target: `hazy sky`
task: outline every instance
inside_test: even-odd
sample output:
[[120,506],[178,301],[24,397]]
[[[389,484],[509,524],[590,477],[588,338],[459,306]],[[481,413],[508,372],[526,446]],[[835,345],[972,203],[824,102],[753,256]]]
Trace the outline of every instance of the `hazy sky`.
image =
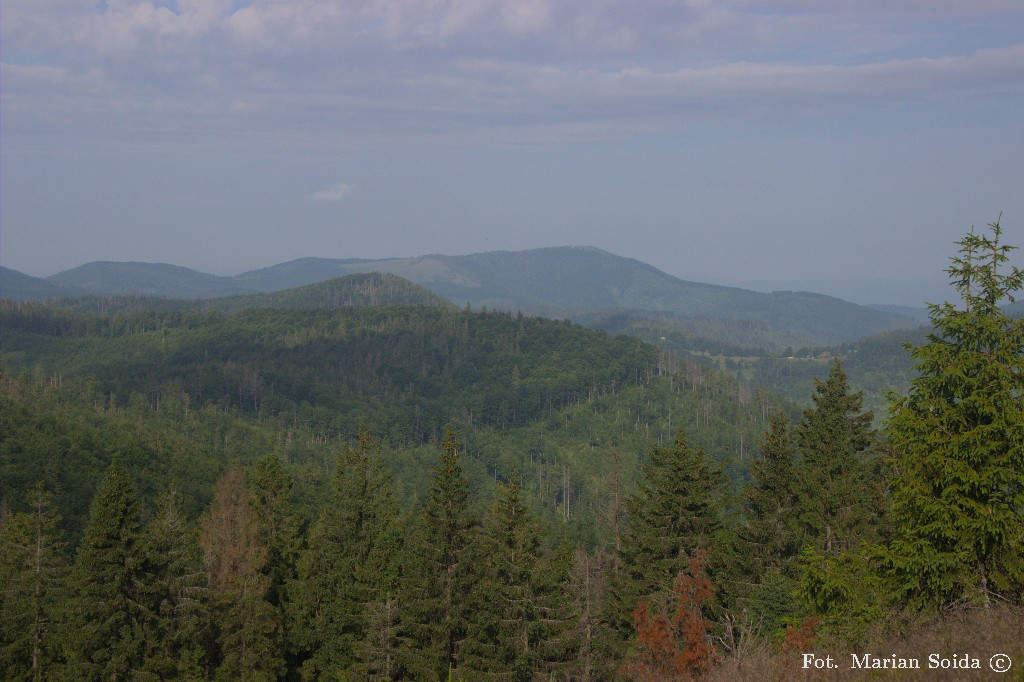
[[955,241],[973,224],[982,227],[1002,213],[1008,242],[1024,246],[1024,3],[1017,0],[286,0],[2,0],[0,89],[0,265],[44,276],[96,259],[168,262],[226,275],[305,256],[376,258],[576,244],[637,258],[685,279],[762,286],[802,286],[862,299],[880,299],[870,290],[911,279],[940,283]]

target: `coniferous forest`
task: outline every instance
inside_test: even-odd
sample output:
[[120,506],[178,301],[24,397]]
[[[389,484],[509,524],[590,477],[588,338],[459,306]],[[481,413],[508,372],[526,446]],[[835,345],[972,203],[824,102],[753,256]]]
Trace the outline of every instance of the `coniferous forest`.
[[998,222],[962,238],[947,270],[956,299],[930,308],[930,333],[907,350],[914,369],[905,389],[888,393],[885,415],[869,411],[837,359],[806,387],[806,409],[701,358],[562,321],[457,307],[388,282],[399,298],[336,296],[337,306],[259,296],[222,307],[159,300],[0,302],[0,676],[5,680],[595,680],[786,679],[801,675],[853,680],[871,668],[921,667],[895,679],[990,679],[995,654],[1008,655],[1017,680],[1024,670],[1024,322],[1004,310],[1024,286]]

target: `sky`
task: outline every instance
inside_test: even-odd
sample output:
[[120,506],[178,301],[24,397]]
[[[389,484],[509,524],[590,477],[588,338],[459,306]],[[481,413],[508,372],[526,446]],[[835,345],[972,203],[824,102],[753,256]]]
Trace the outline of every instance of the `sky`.
[[584,244],[643,261],[683,279],[757,288],[815,290],[860,302],[916,303],[948,297],[944,269],[964,233],[1002,217],[1006,243],[1024,246],[1024,2],[1010,0],[2,0],[0,15],[0,265],[42,277],[95,260],[166,262],[216,274],[233,274],[306,256],[374,259]]

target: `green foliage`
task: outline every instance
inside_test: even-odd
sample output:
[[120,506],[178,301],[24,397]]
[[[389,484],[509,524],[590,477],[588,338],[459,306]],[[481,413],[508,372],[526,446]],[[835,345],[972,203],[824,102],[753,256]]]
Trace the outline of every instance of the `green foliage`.
[[271,454],[260,458],[250,470],[246,480],[252,496],[252,505],[259,519],[260,543],[267,548],[267,562],[264,570],[270,581],[268,599],[276,608],[281,609],[287,600],[287,583],[295,577],[296,564],[301,547],[304,518],[294,503],[293,476],[286,469],[277,454]]
[[803,418],[793,431],[800,456],[796,509],[800,545],[815,546],[828,553],[852,546],[859,541],[869,539],[868,533],[877,527],[882,510],[882,489],[876,447],[876,434],[871,428],[873,416],[870,412],[861,412],[862,394],[850,392],[840,361],[836,360],[825,382],[815,380],[814,407],[804,411]]
[[145,669],[159,679],[176,679],[197,680],[205,678],[208,664],[207,655],[212,632],[206,576],[194,527],[183,515],[181,508],[181,494],[172,488],[158,499],[156,513],[146,528],[145,542],[151,576],[147,599],[153,606],[153,617],[147,624],[147,658]]
[[947,271],[960,297],[959,307],[950,302],[930,306],[934,332],[925,344],[910,349],[918,370],[907,395],[893,394],[888,430],[893,473],[892,488],[894,533],[888,556],[899,595],[917,607],[936,607],[966,599],[987,602],[993,594],[1019,601],[1024,595],[1024,346],[1024,321],[1010,318],[1002,308],[1024,284],[1024,273],[1006,264],[1012,247],[1001,243],[1002,228],[996,220],[989,235],[971,232],[958,242],[960,250]]
[[[387,678],[396,667],[392,629],[397,616],[395,601],[402,544],[398,510],[392,495],[391,479],[380,463],[380,445],[365,429],[360,432],[358,446],[347,448],[339,463],[333,498],[311,529],[307,547],[299,559],[296,578],[289,583],[288,623],[291,648],[299,654],[303,679],[319,679],[345,671],[378,674],[378,663],[388,668]],[[366,650],[362,645],[372,638],[377,646]]]
[[684,432],[680,430],[672,448],[654,447],[643,467],[643,478],[626,502],[628,525],[621,549],[622,570],[616,577],[614,585],[620,631],[628,634],[632,627],[628,616],[643,598],[659,605],[671,596],[676,575],[685,571],[698,551],[715,553],[714,539],[721,525],[722,503],[724,484],[721,474],[708,463],[702,449],[687,442]]
[[871,550],[885,532],[883,484],[870,412],[861,412],[861,392],[851,393],[841,363],[835,359],[825,381],[816,380],[810,409],[804,411],[801,421],[791,431],[783,414],[774,417],[761,445],[762,457],[751,465],[752,482],[744,488],[743,519],[731,542],[732,561],[726,576],[725,602],[735,610],[748,609],[770,636],[779,636],[786,625],[798,622],[806,616],[816,616],[828,632],[853,642],[860,637],[869,623],[880,617],[884,590],[877,576],[877,559]]
[[121,463],[116,459],[109,467],[92,503],[89,518],[74,566],[72,607],[66,640],[69,669],[78,680],[132,679],[145,670],[148,645],[146,634],[155,614],[150,599],[150,574],[141,517],[142,505],[133,481]]
[[463,671],[474,679],[508,679],[530,681],[540,674],[564,667],[570,655],[567,635],[571,627],[571,607],[565,589],[568,579],[566,562],[557,561],[542,545],[539,525],[523,502],[519,483],[514,479],[505,485],[485,521],[477,554],[479,577],[470,596],[469,623],[466,642],[462,649]]
[[465,636],[468,611],[466,600],[475,580],[472,551],[474,532],[477,523],[468,483],[460,464],[460,444],[455,434],[449,430],[441,446],[440,460],[435,467],[417,531],[412,541],[413,570],[408,575],[402,626],[403,638],[403,667],[416,679],[445,679],[458,664],[459,647]]
[[743,519],[734,536],[731,560],[730,580],[726,584],[729,600],[741,608],[748,608],[768,632],[781,631],[788,620],[796,616],[800,608],[795,596],[798,585],[797,559],[801,550],[801,535],[797,521],[801,472],[796,442],[785,414],[774,414],[761,445],[761,457],[751,464],[751,482],[744,487],[742,503]]
[[66,577],[67,566],[58,525],[59,518],[52,505],[51,495],[38,483],[28,494],[28,511],[15,514],[0,522],[0,672],[6,680],[42,680],[52,677],[59,655],[60,622],[67,593]]

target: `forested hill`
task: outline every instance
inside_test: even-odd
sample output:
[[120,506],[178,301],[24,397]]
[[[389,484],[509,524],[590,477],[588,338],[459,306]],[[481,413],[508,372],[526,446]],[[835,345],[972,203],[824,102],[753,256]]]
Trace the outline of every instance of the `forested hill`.
[[[818,294],[803,292],[761,292],[681,280],[644,263],[588,247],[554,247],[514,252],[493,252],[462,256],[431,255],[412,258],[373,260],[305,258],[231,277],[218,277],[168,265],[129,263],[93,263],[52,276],[45,281],[76,287],[97,295],[154,295],[172,298],[210,298],[242,293],[280,291],[355,273],[379,272],[397,275],[421,285],[457,304],[582,320],[595,320],[595,313],[659,314],[670,327],[703,336],[715,326],[706,320],[722,321],[717,326],[721,342],[781,349],[787,345],[826,344],[848,341],[889,329],[916,326],[909,318]],[[24,296],[3,294],[11,299]]]
[[220,298],[208,302],[205,308],[213,310],[234,311],[271,308],[282,309],[333,309],[356,306],[363,307],[405,305],[419,305],[450,309],[454,305],[447,299],[405,279],[395,275],[372,272],[349,275],[278,292]]
[[13,300],[40,300],[64,296],[80,296],[86,293],[73,287],[64,286],[48,280],[31,276],[6,267],[0,266],[0,298],[7,298]]
[[62,286],[69,287],[94,295],[115,295],[148,296],[183,299],[199,299],[250,293],[255,293],[255,289],[245,287],[229,279],[170,264],[159,263],[98,261],[89,263],[48,277],[46,281]]
[[[489,490],[490,481],[521,474],[542,510],[554,515],[570,501],[564,520],[581,533],[597,533],[613,460],[628,478],[651,443],[668,443],[682,425],[735,480],[742,480],[768,416],[780,408],[778,400],[699,364],[677,360],[640,341],[549,319],[418,306],[350,308],[335,310],[250,310],[233,314],[206,311],[124,312],[99,316],[28,303],[0,303],[0,341],[6,373],[78,396],[60,400],[88,411],[98,407],[103,415],[128,413],[171,429],[170,447],[188,433],[198,434],[201,452],[222,453],[193,467],[199,480],[188,484],[208,495],[213,475],[233,457],[248,462],[269,451],[285,452],[314,468],[310,480],[321,480],[328,454],[366,425],[396,451],[389,462],[410,494],[422,489],[431,466],[419,450],[439,440],[446,426],[459,430],[474,456],[471,470],[482,490]],[[4,477],[30,486],[34,475],[65,476],[82,461],[54,460],[47,453],[42,461],[6,459],[5,471],[28,466],[18,477]],[[163,457],[160,466],[181,465],[180,459]],[[14,505],[19,498],[9,489],[2,495]],[[161,481],[173,473],[151,474]],[[561,493],[563,479],[571,489]]]

